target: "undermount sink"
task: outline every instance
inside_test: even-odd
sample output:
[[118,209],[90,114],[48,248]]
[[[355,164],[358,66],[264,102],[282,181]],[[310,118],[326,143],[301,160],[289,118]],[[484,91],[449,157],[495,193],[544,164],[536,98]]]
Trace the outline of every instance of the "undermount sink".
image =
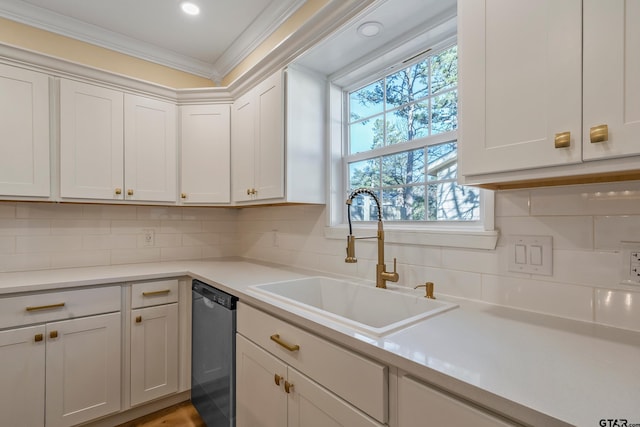
[[381,336],[408,326],[419,321],[457,307],[456,304],[386,289],[377,288],[373,285],[366,285],[319,276],[251,286],[252,289],[262,294],[288,303],[370,335]]

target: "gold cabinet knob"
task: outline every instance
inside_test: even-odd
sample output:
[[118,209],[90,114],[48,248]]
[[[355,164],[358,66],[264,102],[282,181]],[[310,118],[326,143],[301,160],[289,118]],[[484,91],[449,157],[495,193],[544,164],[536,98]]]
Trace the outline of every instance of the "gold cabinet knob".
[[257,191],[254,187],[251,191],[252,196],[253,195],[256,195],[257,193]]
[[37,334],[34,336],[34,340],[35,342],[39,342],[43,341],[43,334]]
[[137,316],[135,320],[136,323],[141,323],[142,321],[142,316]]
[[608,124],[604,124],[596,126],[590,128],[590,143],[598,143],[608,141],[609,137],[608,136]]
[[251,195],[252,193],[251,194],[251,189],[247,189],[247,195]]
[[570,132],[562,132],[560,133],[556,133],[554,138],[555,148],[565,148],[570,146],[570,142],[571,136]]
[[116,188],[114,192],[115,192],[116,195],[118,195],[122,194],[122,189],[120,188]]
[[182,199],[186,199],[187,198],[187,194],[185,193],[181,193],[181,197]]
[[281,381],[284,379],[283,377],[277,374],[275,374],[274,377],[274,381],[277,386],[280,386]]
[[286,393],[290,393],[293,389],[294,388],[294,384],[287,381],[286,380],[284,384]]
[[51,339],[54,339],[58,337],[58,331],[54,330],[55,331],[51,331],[49,335]]
[[130,196],[132,196],[134,194],[134,190],[132,189],[128,189],[127,191],[127,195]]

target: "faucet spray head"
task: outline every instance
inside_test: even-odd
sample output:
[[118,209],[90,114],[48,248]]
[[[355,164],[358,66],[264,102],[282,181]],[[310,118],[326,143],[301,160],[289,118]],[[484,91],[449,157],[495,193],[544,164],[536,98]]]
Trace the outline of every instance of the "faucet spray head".
[[357,263],[357,259],[355,256],[355,236],[351,235],[350,234],[347,238],[347,247],[346,249],[347,255],[344,262],[348,263]]

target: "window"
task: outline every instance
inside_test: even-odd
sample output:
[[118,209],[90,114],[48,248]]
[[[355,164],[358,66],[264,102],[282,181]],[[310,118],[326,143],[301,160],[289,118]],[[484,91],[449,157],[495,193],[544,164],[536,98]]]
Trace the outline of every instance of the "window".
[[[382,207],[384,221],[425,223],[444,222],[478,222],[481,218],[480,189],[457,185],[457,45],[446,48],[401,69],[385,75],[348,93],[347,124],[348,128],[344,159],[346,189],[351,190],[360,187],[370,188],[378,194]],[[351,208],[352,221],[377,219],[376,206],[368,197],[357,197]]]

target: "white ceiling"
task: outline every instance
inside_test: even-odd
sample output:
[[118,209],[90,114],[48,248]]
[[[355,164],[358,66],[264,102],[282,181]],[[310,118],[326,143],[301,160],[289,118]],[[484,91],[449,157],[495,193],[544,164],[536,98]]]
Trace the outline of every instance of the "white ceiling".
[[303,0],[191,0],[200,6],[201,12],[199,16],[188,16],[180,11],[180,0],[0,0],[0,16],[66,36],[211,79],[217,82],[263,41],[303,4]]
[[[211,79],[217,83],[237,65],[302,5],[306,0],[190,0],[200,6],[201,14],[195,17],[186,15],[180,10],[180,0],[0,0],[0,16],[96,45]],[[367,70],[364,65],[385,60],[391,50],[403,46],[415,53],[417,49],[430,47],[430,36],[424,32],[437,27],[455,34],[456,0],[338,0],[365,8],[358,15],[295,61],[328,76],[340,71]],[[356,30],[365,21],[378,21],[384,26],[377,37],[367,38],[358,34]]]

